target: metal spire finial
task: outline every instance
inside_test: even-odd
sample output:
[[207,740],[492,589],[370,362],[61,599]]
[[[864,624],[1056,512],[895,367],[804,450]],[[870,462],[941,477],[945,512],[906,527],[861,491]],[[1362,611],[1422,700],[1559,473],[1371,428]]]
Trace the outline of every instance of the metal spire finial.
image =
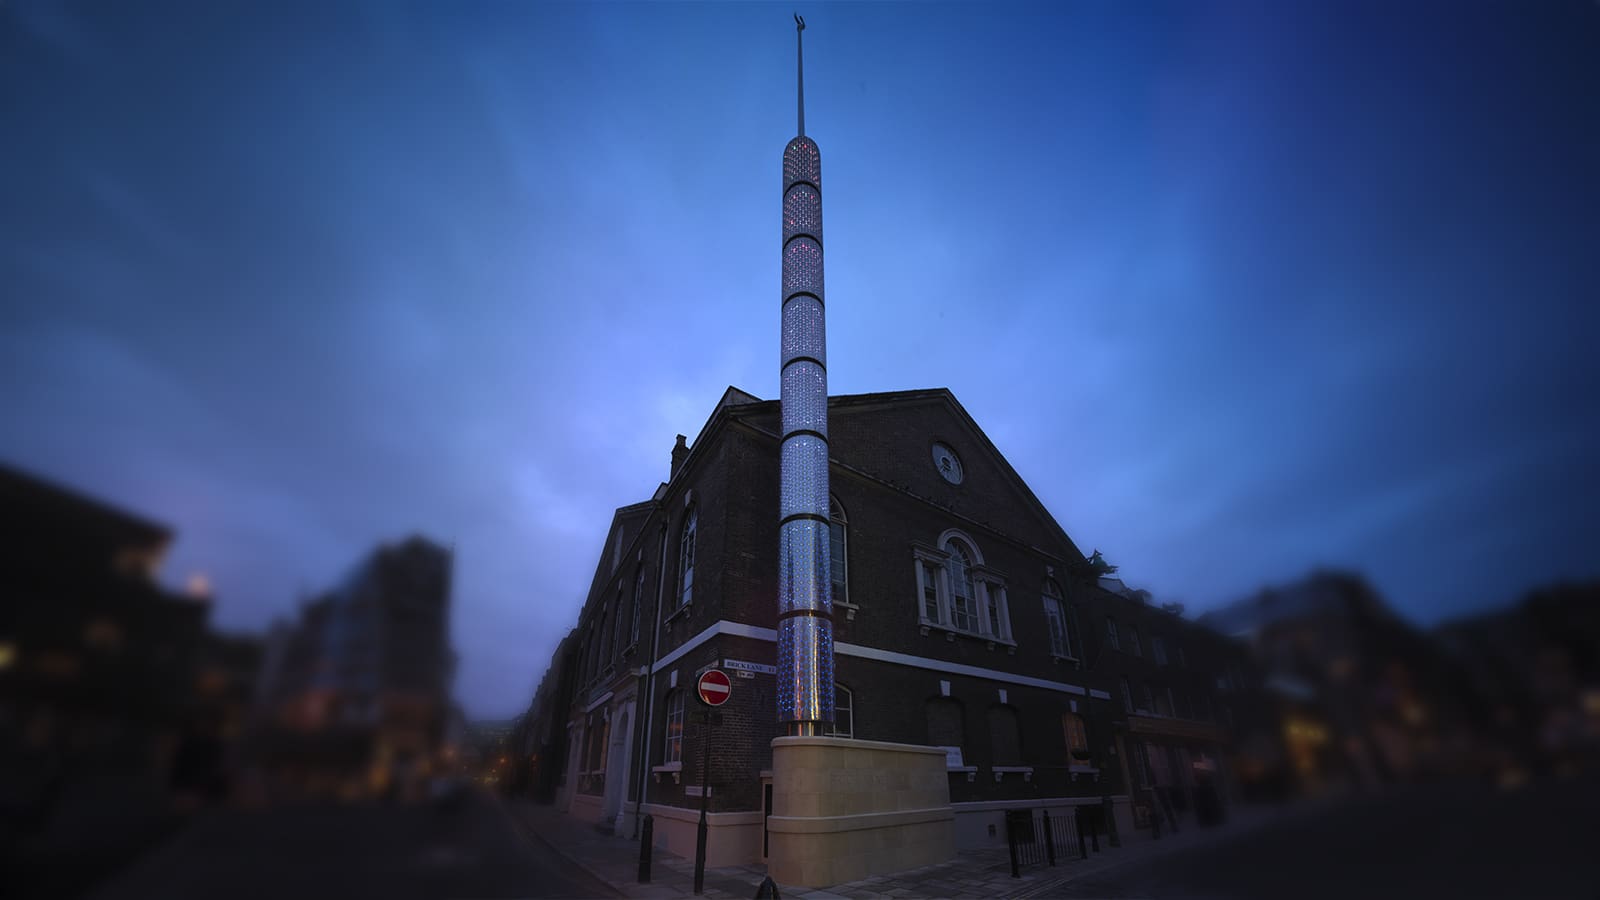
[[798,100],[798,135],[805,136],[804,121],[803,72],[803,40],[801,34],[806,26],[803,18],[797,12],[794,16],[797,26]]

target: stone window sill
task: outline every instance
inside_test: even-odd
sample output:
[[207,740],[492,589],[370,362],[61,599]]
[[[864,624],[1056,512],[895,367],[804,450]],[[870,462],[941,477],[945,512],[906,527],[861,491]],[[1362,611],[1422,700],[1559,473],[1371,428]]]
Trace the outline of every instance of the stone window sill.
[[845,609],[845,622],[854,621],[860,608],[859,605],[845,601],[834,601],[833,606]]
[[969,783],[975,782],[976,774],[979,769],[975,766],[950,766],[946,768],[948,774],[952,774],[965,773],[966,779]]
[[681,606],[668,615],[664,620],[664,624],[670,627],[674,620],[685,616],[692,608],[692,601]]
[[986,642],[991,650],[996,645],[1006,646],[1009,653],[1015,653],[1016,642],[1006,638],[984,633],[959,629],[949,625],[924,618],[919,620],[920,631],[921,635],[927,635],[932,631],[938,631],[944,633],[946,641],[953,641],[958,637],[973,640],[981,640]]
[[664,775],[671,775],[673,784],[680,784],[682,766],[682,762],[672,762],[664,765],[652,767],[652,772],[656,783],[660,783]]
[[1004,775],[1009,774],[1022,774],[1024,782],[1031,782],[1031,777],[1034,770],[1032,766],[994,766],[990,769],[993,772],[996,783],[1000,783]]

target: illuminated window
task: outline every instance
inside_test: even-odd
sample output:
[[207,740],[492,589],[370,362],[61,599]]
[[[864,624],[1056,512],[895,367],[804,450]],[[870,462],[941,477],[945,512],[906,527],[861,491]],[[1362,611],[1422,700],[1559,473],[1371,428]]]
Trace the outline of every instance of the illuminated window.
[[680,688],[669,693],[667,699],[667,712],[664,762],[669,764],[681,762],[684,724],[684,705],[685,691]]
[[1062,718],[1063,732],[1068,750],[1081,754],[1087,754],[1088,746],[1085,723],[1082,716],[1072,713],[1065,713]]
[[680,540],[680,553],[677,604],[677,608],[682,608],[691,602],[694,576],[695,550],[697,519],[697,510],[691,509],[686,517]]

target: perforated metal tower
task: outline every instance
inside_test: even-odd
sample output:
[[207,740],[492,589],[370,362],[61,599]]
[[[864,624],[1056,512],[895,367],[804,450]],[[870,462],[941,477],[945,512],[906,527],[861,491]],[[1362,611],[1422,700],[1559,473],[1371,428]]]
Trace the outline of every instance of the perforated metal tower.
[[819,148],[804,132],[802,18],[797,15],[798,135],[789,142],[783,154],[782,250],[781,411],[778,638],[777,647],[778,719],[787,735],[823,734],[834,719],[833,637],[829,527],[829,456]]

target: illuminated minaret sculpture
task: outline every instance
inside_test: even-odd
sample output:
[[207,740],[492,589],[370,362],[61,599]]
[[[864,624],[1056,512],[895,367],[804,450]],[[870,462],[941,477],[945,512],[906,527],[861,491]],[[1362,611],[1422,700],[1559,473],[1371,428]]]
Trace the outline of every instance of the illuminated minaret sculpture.
[[829,458],[819,148],[804,132],[802,18],[796,14],[798,66],[798,134],[788,144],[783,154],[781,356],[781,412],[778,639],[777,644],[778,719],[788,736],[822,735],[834,720],[833,639],[829,527]]

